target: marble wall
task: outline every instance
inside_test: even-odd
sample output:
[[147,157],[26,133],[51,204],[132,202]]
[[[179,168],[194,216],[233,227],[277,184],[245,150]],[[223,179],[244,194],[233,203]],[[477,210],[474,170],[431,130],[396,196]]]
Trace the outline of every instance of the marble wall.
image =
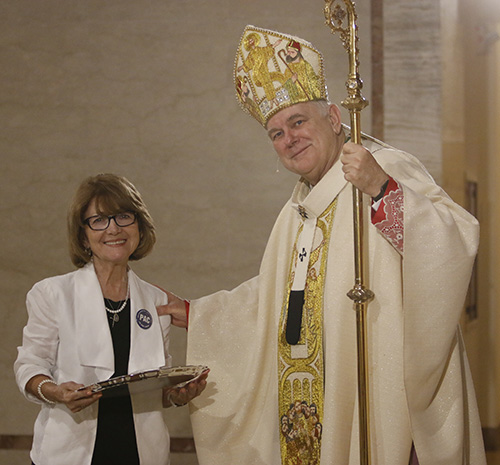
[[440,2],[433,0],[422,0],[418,2],[412,2],[405,0],[384,0],[384,12],[383,16],[384,32],[384,138],[392,144],[418,156],[435,178],[440,181],[442,176],[441,153],[441,81],[442,77],[441,56]]

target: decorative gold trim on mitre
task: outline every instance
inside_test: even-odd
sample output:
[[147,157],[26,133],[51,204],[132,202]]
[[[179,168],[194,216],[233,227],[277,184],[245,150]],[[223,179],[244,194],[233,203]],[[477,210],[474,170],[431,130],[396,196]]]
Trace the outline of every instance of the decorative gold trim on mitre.
[[282,109],[298,103],[321,99],[328,100],[323,55],[308,42],[300,38],[270,30],[263,29],[248,25],[244,30],[239,43],[234,64],[234,81],[237,98],[243,110],[252,116],[264,127],[272,116]]

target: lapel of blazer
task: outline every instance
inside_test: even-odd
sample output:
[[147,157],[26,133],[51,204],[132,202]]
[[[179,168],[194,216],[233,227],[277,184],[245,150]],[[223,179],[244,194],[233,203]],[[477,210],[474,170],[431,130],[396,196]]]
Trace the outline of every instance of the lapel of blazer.
[[[104,380],[108,378],[114,373],[114,358],[112,341],[106,314],[102,292],[93,265],[90,263],[75,273],[74,303],[76,328],[76,342],[78,349],[79,359],[82,366],[95,367]],[[151,287],[150,292],[146,292],[146,287],[150,285],[141,281],[133,272],[129,271],[131,310],[130,314],[131,322],[131,345],[129,363],[129,373],[157,368],[166,364],[163,343],[163,335],[156,309],[156,303],[166,303],[166,298],[161,291]]]
[[156,309],[156,304],[162,303],[166,303],[166,297],[162,300],[163,293],[149,284],[141,281],[133,271],[129,271],[129,276],[131,300],[131,347],[129,363],[129,373],[151,369],[155,369],[161,366],[165,365],[165,357],[163,341],[163,336],[159,318]]
[[102,368],[109,378],[114,372],[114,364],[113,347],[105,310],[102,292],[92,262],[75,273],[73,309],[75,309],[76,339],[80,363],[84,366]]

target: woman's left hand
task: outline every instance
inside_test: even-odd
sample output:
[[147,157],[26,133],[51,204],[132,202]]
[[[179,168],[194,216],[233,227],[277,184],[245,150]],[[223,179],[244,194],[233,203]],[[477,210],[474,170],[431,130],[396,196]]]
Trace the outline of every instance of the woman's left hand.
[[167,408],[171,406],[175,407],[185,405],[203,392],[207,384],[207,378],[210,370],[206,369],[199,377],[180,388],[172,387],[174,388],[163,388],[163,407]]

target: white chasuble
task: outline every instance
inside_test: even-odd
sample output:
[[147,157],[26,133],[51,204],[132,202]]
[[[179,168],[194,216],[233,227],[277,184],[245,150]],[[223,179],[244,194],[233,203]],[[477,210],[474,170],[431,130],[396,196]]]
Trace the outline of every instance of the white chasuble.
[[[224,291],[190,302],[187,363],[208,365],[211,369],[206,390],[189,404],[199,465],[276,465],[282,462],[282,447],[304,451],[315,438],[302,433],[319,399],[313,384],[321,375],[316,363],[303,363],[300,369],[287,367],[311,354],[323,364],[324,392],[322,417],[318,416],[321,454],[311,446],[306,461],[297,454],[295,462],[326,465],[359,465],[355,310],[347,294],[354,284],[352,190],[344,178],[340,163],[336,163],[312,190],[302,179],[276,221],[264,254],[258,276],[229,291]],[[486,465],[478,413],[470,371],[457,328],[477,247],[478,227],[476,220],[448,197],[415,158],[397,150],[369,141],[364,144],[386,171],[401,187],[404,197],[404,256],[371,224],[366,224],[367,286],[376,294],[368,309],[368,336],[372,464],[408,465],[413,443],[421,465]],[[311,243],[313,266],[307,269],[303,289],[322,294],[320,300],[307,301],[308,291],[304,293],[305,304],[297,344],[287,352],[281,349],[284,325],[284,311],[290,288],[300,291],[300,279],[291,276],[291,259],[300,262],[302,239],[296,235],[306,221],[296,212],[299,205],[315,218],[321,217],[336,198],[331,231],[315,227],[316,238]],[[319,324],[318,315],[322,318],[321,344],[307,340],[310,324]],[[287,440],[290,415],[299,417],[294,428],[304,440],[295,444]],[[329,237],[317,258],[313,255],[321,242],[319,234]],[[323,308],[308,322],[308,309],[320,304]],[[284,410],[296,401],[306,401],[292,413]],[[323,356],[319,357],[311,351],[314,344],[322,346]],[[364,217],[369,218],[371,206],[367,198]],[[317,274],[325,283],[310,279]],[[320,272],[326,254],[325,273]],[[281,415],[289,416],[281,424]]]

